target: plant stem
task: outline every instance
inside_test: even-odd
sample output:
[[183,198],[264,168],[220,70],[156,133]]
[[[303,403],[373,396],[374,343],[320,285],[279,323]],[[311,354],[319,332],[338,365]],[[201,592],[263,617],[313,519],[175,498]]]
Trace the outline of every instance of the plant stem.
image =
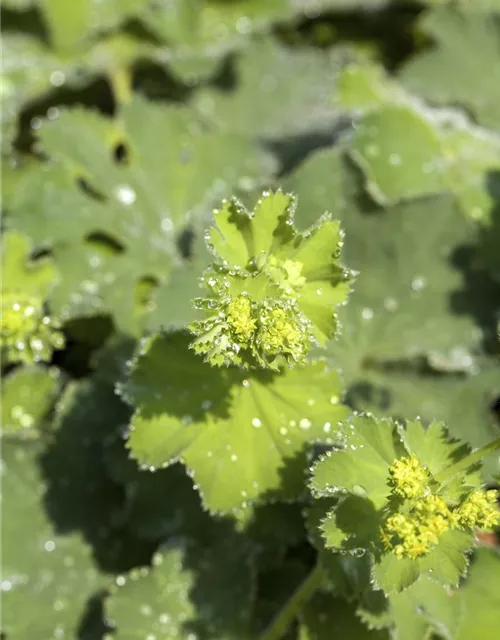
[[441,482],[448,480],[482,460],[486,455],[500,448],[500,438],[495,440],[471,453],[467,457],[452,465],[436,476],[436,479]]
[[319,562],[306,577],[298,587],[259,638],[259,640],[278,640],[283,637],[292,622],[300,612],[305,604],[310,599],[321,584],[323,576],[323,571]]
[[133,93],[132,88],[132,82],[131,75],[128,68],[124,67],[117,67],[109,72],[109,79],[114,97],[117,104],[119,105],[128,103],[132,98]]

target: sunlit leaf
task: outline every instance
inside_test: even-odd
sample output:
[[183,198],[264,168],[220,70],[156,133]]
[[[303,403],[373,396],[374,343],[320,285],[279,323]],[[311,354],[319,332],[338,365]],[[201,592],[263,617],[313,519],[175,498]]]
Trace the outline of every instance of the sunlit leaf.
[[[143,346],[133,366],[131,377],[124,388],[124,393],[136,410],[128,443],[132,456],[147,466],[160,467],[180,459],[188,466],[207,506],[214,511],[229,511],[251,500],[296,499],[303,489],[306,445],[317,440],[328,440],[335,435],[338,421],[347,415],[347,410],[340,402],[342,392],[338,376],[320,361],[303,368],[278,374],[260,373],[248,375],[238,369],[214,370],[188,349],[189,336],[174,334],[150,338]],[[311,385],[304,386],[304,379],[315,382]]]

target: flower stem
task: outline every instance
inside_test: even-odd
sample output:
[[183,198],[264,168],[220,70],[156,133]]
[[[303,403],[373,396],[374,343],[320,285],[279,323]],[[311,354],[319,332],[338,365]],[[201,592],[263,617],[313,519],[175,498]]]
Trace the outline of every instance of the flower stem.
[[474,451],[465,458],[450,466],[435,477],[440,483],[455,477],[459,473],[464,471],[482,460],[487,455],[500,448],[500,437],[486,445]]
[[132,98],[132,88],[131,83],[132,81],[130,73],[128,69],[124,67],[117,67],[110,71],[108,75],[114,98],[117,104],[127,104]]
[[258,640],[278,640],[283,637],[292,622],[301,611],[303,607],[312,596],[321,584],[323,576],[323,571],[319,562],[306,577],[294,592],[282,608],[261,635]]

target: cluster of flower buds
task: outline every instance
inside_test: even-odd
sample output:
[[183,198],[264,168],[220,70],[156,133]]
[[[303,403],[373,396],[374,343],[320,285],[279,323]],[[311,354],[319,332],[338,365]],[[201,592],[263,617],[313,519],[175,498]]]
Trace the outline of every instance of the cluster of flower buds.
[[50,360],[54,349],[60,349],[64,347],[64,336],[59,330],[59,324],[45,313],[42,298],[31,296],[20,293],[3,292],[1,302],[1,320],[0,341],[2,353],[8,363],[20,362],[30,364],[34,362]]
[[191,344],[196,353],[203,354],[212,365],[234,364],[251,368],[253,363],[258,363],[259,367],[275,369],[284,364],[290,365],[305,360],[309,348],[315,342],[311,324],[298,308],[293,299],[267,298],[259,302],[254,301],[250,295],[244,292],[236,296],[228,296],[208,305],[206,299],[197,300],[197,308],[207,311],[209,306],[211,313],[206,319],[193,323],[189,329],[199,337]]
[[500,524],[500,512],[496,504],[497,491],[476,490],[463,496],[460,501],[449,505],[439,493],[440,486],[432,477],[428,469],[421,464],[415,456],[398,459],[389,468],[391,492],[395,499],[392,508],[396,505],[396,511],[387,517],[381,529],[381,538],[386,548],[390,550],[399,558],[408,558],[415,559],[428,553],[438,544],[442,535],[450,529],[460,529],[472,532],[475,528],[488,529]]
[[294,196],[277,191],[264,193],[253,211],[249,212],[236,200],[224,201],[221,210],[215,212],[215,226],[207,233],[207,242],[214,256],[214,261],[201,280],[208,296],[194,300],[194,307],[205,314],[205,318],[192,323],[188,329],[196,336],[191,347],[212,365],[236,365],[248,369],[278,369],[304,363],[311,348],[333,337],[337,328],[335,306],[344,303],[349,291],[348,281],[351,274],[340,265],[339,258],[343,235],[338,223],[326,215],[310,230],[301,234],[294,226],[293,219],[296,204]]

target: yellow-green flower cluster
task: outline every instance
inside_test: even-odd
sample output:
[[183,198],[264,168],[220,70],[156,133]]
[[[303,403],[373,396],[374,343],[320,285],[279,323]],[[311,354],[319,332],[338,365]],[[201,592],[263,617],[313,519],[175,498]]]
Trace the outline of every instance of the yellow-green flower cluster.
[[252,316],[252,304],[248,296],[241,295],[236,298],[232,299],[227,306],[227,321],[237,336],[244,341],[248,342],[250,339],[256,328],[256,320]]
[[399,558],[408,558],[415,559],[431,551],[439,542],[441,536],[448,530],[453,528],[471,531],[476,528],[490,528],[500,524],[500,512],[496,506],[497,492],[477,490],[467,496],[457,504],[449,505],[439,494],[440,486],[415,456],[397,459],[389,469],[389,480],[398,510],[387,517],[381,529],[381,538],[384,545]]
[[381,533],[382,541],[398,558],[406,557],[414,559],[429,552],[439,541],[440,536],[451,527],[450,511],[443,499],[435,495],[430,495],[419,500],[411,510],[406,513],[399,512],[387,518]]
[[295,307],[289,304],[276,301],[262,306],[259,316],[259,331],[256,342],[264,354],[272,356],[283,354],[289,355],[295,361],[303,360],[310,346],[309,324]]
[[7,362],[23,362],[28,364],[33,362],[50,360],[53,350],[64,348],[64,335],[58,330],[60,325],[44,313],[43,302],[40,298],[18,293],[3,293],[1,302],[0,343],[3,354]]
[[405,457],[395,461],[389,468],[390,478],[394,493],[404,498],[415,498],[424,495],[427,490],[430,476],[426,468],[422,466],[415,456]]
[[485,491],[478,490],[470,494],[467,498],[454,512],[460,526],[466,528],[473,528],[474,527],[487,529],[494,527],[500,523],[500,513],[496,504],[497,498],[497,491],[493,490]]
[[303,362],[313,341],[312,327],[309,321],[302,314],[293,299],[267,298],[260,302],[256,302],[246,293],[225,300],[212,309],[210,317],[205,320],[194,323],[189,327],[198,337],[193,344],[193,348],[197,353],[205,355],[209,362],[216,365],[229,364],[246,365],[253,360],[264,366],[274,368],[279,359],[289,362]]

